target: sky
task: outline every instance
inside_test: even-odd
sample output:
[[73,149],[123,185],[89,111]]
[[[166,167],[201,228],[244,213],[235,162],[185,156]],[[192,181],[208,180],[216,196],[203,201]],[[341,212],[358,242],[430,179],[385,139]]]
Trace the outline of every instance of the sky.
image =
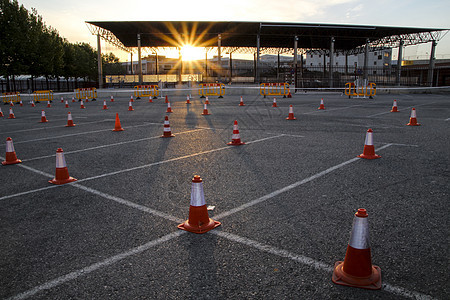
[[[92,35],[86,25],[84,21],[264,21],[310,23],[322,23],[364,25],[397,26],[429,28],[439,28],[450,29],[450,0],[431,0],[427,1],[407,0],[398,0],[394,1],[380,0],[374,1],[338,0],[230,0],[217,2],[209,0],[167,0],[163,1],[131,0],[124,1],[110,0],[17,0],[28,9],[35,8],[43,18],[46,24],[57,29],[62,37],[73,43],[78,42],[88,42],[96,49],[96,37]],[[404,49],[403,59],[428,59],[432,44],[428,43],[418,46],[409,46]],[[450,33],[443,37],[436,47],[436,59],[445,58],[450,59]],[[102,42],[102,53],[109,52],[114,52],[122,61],[129,60],[129,56],[123,51],[118,50],[113,46]],[[393,59],[396,59],[397,51],[393,50]]]

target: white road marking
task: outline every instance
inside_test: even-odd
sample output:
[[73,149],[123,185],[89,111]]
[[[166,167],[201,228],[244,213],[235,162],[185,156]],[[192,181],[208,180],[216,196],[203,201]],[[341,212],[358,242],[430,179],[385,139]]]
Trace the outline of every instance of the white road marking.
[[[403,108],[402,109],[402,110],[406,110],[413,107],[418,107],[431,104],[435,103],[437,102],[432,102],[428,103],[422,104],[410,106]],[[385,112],[379,113],[367,116],[365,117],[368,118],[376,116],[385,114],[389,114],[393,112],[387,111]]]
[[[58,126],[48,126],[37,128],[27,129],[12,131],[6,132],[2,132],[2,134],[6,134],[22,132],[27,132],[32,131],[49,129],[56,128],[61,128],[65,126],[66,125],[60,125]],[[108,121],[112,121],[109,119],[107,119],[99,121],[90,122],[80,123],[76,123],[75,117],[73,117],[74,121],[74,124],[75,122],[77,126],[80,126],[89,124],[100,123]],[[67,119],[68,118],[64,119],[67,120]],[[76,119],[78,119],[77,117]],[[37,121],[36,123],[38,123]]]

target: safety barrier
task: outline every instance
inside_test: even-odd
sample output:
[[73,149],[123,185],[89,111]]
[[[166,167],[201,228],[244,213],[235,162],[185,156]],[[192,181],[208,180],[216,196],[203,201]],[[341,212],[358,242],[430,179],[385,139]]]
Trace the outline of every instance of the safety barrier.
[[285,97],[289,95],[289,84],[287,83],[261,83],[260,88],[260,94],[265,97],[268,96],[283,96],[283,98],[287,98]]
[[157,99],[159,95],[159,86],[157,85],[136,85],[138,86],[134,86],[135,92],[134,90],[134,95],[136,99],[140,99],[140,97],[152,97],[153,99]]
[[200,98],[204,98],[207,96],[218,96],[218,98],[222,98],[225,94],[225,85],[221,83],[203,83],[199,84],[199,92]]
[[374,83],[370,83],[366,80],[358,80],[354,82],[349,82],[345,84],[345,88],[344,92],[349,98],[354,97],[360,97],[364,98],[369,97],[371,100],[376,94],[376,84]]
[[20,94],[19,92],[5,92],[7,93],[3,93],[3,102],[6,103],[15,102],[17,103],[21,101]]
[[75,90],[76,94],[76,98],[79,100],[85,100],[86,98],[89,99],[96,100],[97,96],[97,92],[96,88],[79,88]]
[[35,91],[34,94],[34,102],[47,101],[53,101],[53,91],[51,90],[43,90],[39,91]]

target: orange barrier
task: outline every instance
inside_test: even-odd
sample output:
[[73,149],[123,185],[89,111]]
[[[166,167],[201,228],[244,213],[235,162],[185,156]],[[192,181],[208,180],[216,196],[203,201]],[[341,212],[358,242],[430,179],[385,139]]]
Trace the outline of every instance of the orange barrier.
[[76,94],[76,98],[80,100],[85,100],[86,98],[89,99],[96,100],[97,96],[97,93],[96,88],[79,88],[75,90]]
[[6,103],[14,102],[19,103],[21,101],[20,94],[19,92],[5,92],[7,93],[3,93],[3,102]]
[[225,85],[221,83],[203,83],[199,84],[199,92],[200,98],[204,98],[207,96],[218,96],[218,98],[222,98],[225,94]]
[[364,98],[369,97],[371,100],[376,94],[376,84],[374,83],[368,83],[367,80],[358,80],[354,82],[349,82],[345,84],[345,90],[344,92],[349,98],[354,97],[362,97]]
[[39,91],[35,91],[34,94],[34,102],[47,101],[52,101],[53,99],[53,91],[51,90],[41,90]]
[[288,83],[261,83],[260,88],[260,94],[265,97],[268,96],[283,96],[283,98],[285,98],[290,94],[289,85]]
[[138,86],[134,86],[135,91],[134,92],[134,97],[135,95],[136,99],[140,99],[140,97],[153,97],[153,99],[157,99],[157,98],[159,95],[159,86],[157,85],[136,85]]

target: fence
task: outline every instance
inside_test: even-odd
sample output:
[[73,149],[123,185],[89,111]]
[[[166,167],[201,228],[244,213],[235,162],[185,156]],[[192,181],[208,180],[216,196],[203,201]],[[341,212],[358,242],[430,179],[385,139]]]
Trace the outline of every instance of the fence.
[[80,88],[75,90],[76,94],[76,98],[80,100],[89,99],[96,100],[97,96],[97,92],[96,88]]
[[222,98],[225,94],[225,85],[221,83],[203,83],[199,84],[199,94],[200,98],[205,98],[205,96],[218,96],[218,98]]
[[134,97],[135,95],[136,99],[140,99],[140,97],[151,97],[156,100],[159,95],[159,86],[157,85],[138,85],[134,87],[135,91],[134,92]]
[[289,90],[289,84],[287,83],[261,83],[260,86],[260,94],[265,97],[268,96],[283,96],[283,98],[287,98],[285,97],[289,95],[290,91]]
[[4,104],[5,103],[11,103],[9,102],[19,103],[21,100],[20,93],[16,92],[7,92],[2,94],[4,95],[2,96]]
[[41,91],[35,91],[34,94],[34,102],[47,101],[52,101],[53,99],[53,91],[51,90],[43,90]]

